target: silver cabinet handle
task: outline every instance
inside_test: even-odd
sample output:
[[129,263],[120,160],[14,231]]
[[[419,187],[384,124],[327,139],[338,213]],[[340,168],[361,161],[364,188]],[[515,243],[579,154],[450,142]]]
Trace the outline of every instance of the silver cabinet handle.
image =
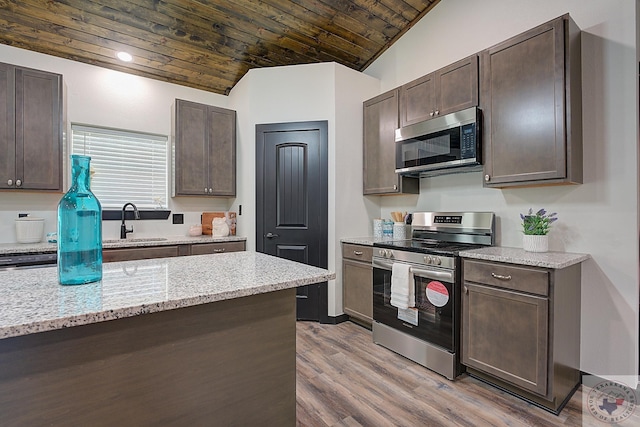
[[512,279],[511,275],[506,276],[497,274],[492,272],[491,275],[492,277],[500,280],[504,280],[507,281]]
[[208,191],[209,195],[210,194],[213,192],[212,188],[209,188]]
[[490,175],[486,174],[484,177],[485,182],[489,182],[490,180]]
[[467,294],[468,294],[468,287],[466,286],[464,286],[464,293]]
[[353,251],[354,255],[358,256],[362,256],[363,254],[363,252],[361,251],[354,251],[356,250]]
[[398,186],[396,185],[394,185],[393,188],[394,190],[398,190]]
[[436,110],[435,113],[435,115],[439,115],[439,110]]
[[434,111],[430,112],[429,116],[430,114],[430,117],[432,117],[434,116],[434,112],[432,112]]
[[14,180],[10,179],[7,181],[7,185],[11,186],[13,185],[13,181]]
[[279,237],[279,235],[278,234],[274,234],[270,232],[266,234],[265,237],[270,239]]
[[204,191],[204,193],[207,194],[208,192],[208,190],[205,186]]
[[213,252],[216,253],[221,253],[225,252],[226,248],[217,248],[219,249],[214,249]]
[[16,180],[16,186],[19,187],[20,187],[22,183],[21,180],[17,179],[19,180]]

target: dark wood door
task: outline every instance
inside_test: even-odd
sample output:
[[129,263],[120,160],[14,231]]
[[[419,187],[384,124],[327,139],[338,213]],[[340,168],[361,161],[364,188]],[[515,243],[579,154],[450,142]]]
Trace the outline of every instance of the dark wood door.
[[208,172],[209,156],[207,132],[207,106],[202,104],[177,99],[175,107],[175,139],[174,191],[175,195],[193,196],[208,195]]
[[406,126],[433,118],[436,110],[436,84],[435,73],[431,73],[403,85],[400,89],[400,102],[399,107],[400,127]]
[[473,55],[441,69],[436,74],[436,86],[437,90],[436,105],[436,115],[439,116],[478,105],[478,55]]
[[14,188],[14,184],[16,179],[15,154],[15,106],[14,83],[14,67],[10,65],[0,63],[0,188]]
[[490,186],[513,182],[541,181],[566,177],[565,120],[565,51],[564,20],[560,18],[522,34],[481,53],[481,72],[482,90],[481,103],[484,114],[485,185]]
[[462,364],[472,367],[542,396],[547,394],[549,347],[549,302],[547,298],[491,287],[465,282],[462,303]]
[[62,75],[35,70],[16,68],[15,79],[16,126],[15,130],[16,148],[16,177],[21,183],[16,182],[16,188],[60,191],[62,187]]
[[209,106],[208,111],[209,163],[209,180],[211,191],[208,195],[219,196],[235,196],[236,192],[236,112],[232,110],[217,107]]
[[[328,169],[327,150],[328,142],[326,121],[312,122],[256,125],[256,243],[257,251],[327,269],[328,185],[327,181]],[[326,282],[297,288],[297,319],[322,321],[327,316]]]

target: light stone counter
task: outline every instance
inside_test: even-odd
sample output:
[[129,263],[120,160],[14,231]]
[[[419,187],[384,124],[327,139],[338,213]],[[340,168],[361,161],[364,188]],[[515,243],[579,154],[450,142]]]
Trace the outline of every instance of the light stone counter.
[[282,290],[334,279],[336,274],[322,269],[255,252],[236,252],[223,254],[192,256],[121,262],[103,264],[103,281],[77,286],[62,286],[57,283],[57,267],[7,271],[0,272],[0,339],[128,317]]
[[[236,236],[218,237],[214,238],[208,235],[204,235],[195,237],[185,236],[173,236],[157,238],[152,237],[148,238],[143,237],[123,239],[107,239],[103,241],[103,249],[120,248],[130,248],[141,247],[162,246],[182,244],[217,243],[240,241],[246,241],[246,237]],[[57,243],[51,243],[43,242],[41,243],[26,244],[16,243],[8,243],[0,244],[0,255],[7,254],[52,253],[57,251]]]
[[388,237],[380,238],[376,237],[372,237],[367,237],[343,238],[340,241],[343,243],[355,244],[369,246],[373,246],[374,243],[390,242],[394,239]]
[[520,248],[498,247],[495,246],[471,250],[462,251],[458,254],[464,258],[468,258],[508,263],[514,264],[557,269],[565,268],[582,262],[590,258],[590,255],[585,254],[558,252],[549,252],[541,253],[527,252]]

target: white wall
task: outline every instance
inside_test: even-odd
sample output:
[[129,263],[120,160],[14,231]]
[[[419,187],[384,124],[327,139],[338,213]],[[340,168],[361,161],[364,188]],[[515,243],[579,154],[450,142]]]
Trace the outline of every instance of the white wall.
[[518,215],[531,207],[543,207],[559,213],[559,219],[550,235],[550,250],[590,253],[593,258],[583,264],[581,355],[581,370],[636,385],[638,370],[638,151],[637,147],[638,87],[637,80],[635,3],[627,0],[555,0],[525,1],[486,0],[478,3],[465,0],[448,0],[439,3],[433,10],[368,68],[365,73],[381,79],[382,91],[388,90],[568,12],[582,30],[584,185],[500,190],[483,188],[480,173],[423,179],[419,196],[390,197],[381,199],[382,212],[388,217],[391,210],[493,210],[498,216],[498,245],[522,247]]
[[[175,98],[205,103],[228,108],[228,97],[208,92],[140,77],[4,45],[0,45],[0,62],[8,63],[62,74],[66,104],[67,132],[71,122],[167,135],[171,136],[171,108]],[[56,231],[56,208],[62,194],[52,194],[0,191],[0,243],[11,243],[16,241],[14,220],[19,212],[26,212],[45,218],[45,232]],[[134,236],[142,236],[163,234],[186,235],[189,224],[200,223],[200,214],[204,211],[228,211],[229,199],[179,198],[169,199],[169,208],[174,213],[185,213],[185,225],[173,225],[170,218],[166,221],[141,221],[134,224]],[[119,238],[119,221],[104,221],[103,232],[105,238]],[[239,228],[239,235],[244,231]]]
[[[231,108],[238,110],[238,156],[241,161],[238,166],[238,196],[231,209],[237,211],[242,204],[242,216],[238,217],[238,226],[246,231],[248,249],[255,250],[255,128],[256,124],[327,120],[328,124],[328,212],[328,269],[337,273],[337,280],[330,282],[328,288],[328,316],[342,315],[342,298],[340,274],[341,264],[340,237],[369,234],[368,225],[372,217],[362,196],[362,102],[380,91],[378,80],[333,63],[253,69],[234,87],[229,96]],[[375,215],[379,214],[379,206],[374,206]]]

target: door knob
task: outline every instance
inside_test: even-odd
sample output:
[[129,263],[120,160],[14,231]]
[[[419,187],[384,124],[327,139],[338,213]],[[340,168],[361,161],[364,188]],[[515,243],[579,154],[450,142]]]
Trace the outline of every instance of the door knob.
[[278,234],[274,234],[270,232],[266,234],[265,237],[270,239],[275,238],[280,236]]

